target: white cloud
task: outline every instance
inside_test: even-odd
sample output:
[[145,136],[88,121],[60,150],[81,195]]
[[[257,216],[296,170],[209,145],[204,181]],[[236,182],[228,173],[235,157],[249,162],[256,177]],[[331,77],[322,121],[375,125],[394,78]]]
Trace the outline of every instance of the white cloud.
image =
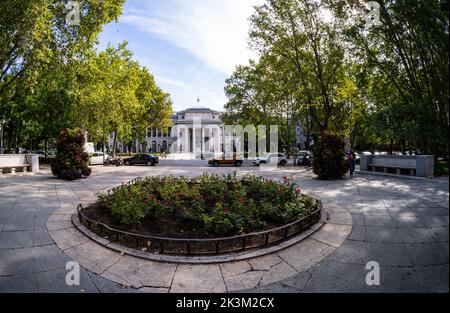
[[153,2],[147,3],[144,10],[128,10],[121,19],[122,22],[133,24],[142,30],[150,33],[188,51],[216,70],[227,75],[232,73],[236,65],[247,64],[249,58],[255,58],[256,54],[249,51],[247,41],[248,37],[249,23],[248,19],[253,12],[253,6],[263,3],[263,0],[173,0],[161,2],[157,5]]

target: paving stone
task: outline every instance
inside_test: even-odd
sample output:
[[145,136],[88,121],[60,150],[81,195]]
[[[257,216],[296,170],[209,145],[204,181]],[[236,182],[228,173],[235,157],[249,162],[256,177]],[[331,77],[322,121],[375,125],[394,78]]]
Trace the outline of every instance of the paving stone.
[[368,243],[367,248],[367,257],[368,261],[374,261],[378,262],[382,266],[412,266],[413,249],[412,245],[399,244],[379,243]]
[[302,272],[308,270],[313,266],[322,260],[328,255],[334,251],[334,248],[328,245],[313,239],[309,238],[304,240],[298,244],[291,247],[283,250],[277,253],[280,257],[282,259],[299,272]]
[[83,266],[95,273],[100,274],[122,258],[120,254],[112,251],[97,244],[89,241],[80,245],[78,245],[72,248],[65,250],[65,253],[72,259],[77,261]]
[[263,277],[265,273],[264,271],[252,271],[244,273],[238,275],[226,277],[224,275],[224,281],[228,292],[234,292],[244,290],[251,289],[256,287]]
[[5,249],[13,249],[31,247],[33,246],[33,236],[34,230],[27,230],[25,231],[16,231],[4,232],[0,233],[0,250]]
[[0,293],[36,293],[38,290],[38,286],[37,281],[36,274],[32,275],[20,275],[8,276],[0,277]]
[[353,264],[328,261],[324,261],[320,266],[316,267],[313,271],[310,280],[304,290],[308,292],[327,292],[331,293],[344,292],[362,292],[365,287],[365,279],[366,275],[365,266],[357,265]]
[[125,256],[108,269],[108,272],[114,274],[122,279],[131,283],[133,288],[139,288],[144,286],[160,288],[162,287],[169,288],[176,269],[176,264],[158,262],[150,261],[129,256]]
[[432,227],[428,229],[431,234],[436,242],[440,243],[443,242],[448,242],[449,240],[449,227],[447,226],[445,227]]
[[47,223],[47,227],[48,231],[52,231],[64,229],[72,228],[74,227],[71,221],[69,220],[65,220],[63,221],[48,221]]
[[380,285],[365,286],[364,292],[377,293],[397,293],[416,292],[418,287],[417,284],[418,283],[416,274],[413,267],[380,267]]
[[397,235],[401,242],[406,243],[434,243],[435,241],[429,230],[426,228],[398,228],[397,231]]
[[0,276],[13,275],[36,272],[36,262],[33,256],[33,248],[25,248],[23,249],[16,249],[0,250]]
[[244,291],[242,292],[249,293],[259,293],[266,294],[275,293],[273,294],[282,293],[297,293],[301,292],[299,289],[295,288],[282,284],[278,283],[268,285],[259,287],[256,289],[252,289]]
[[364,214],[351,214],[352,218],[352,222],[353,227],[362,226],[366,225],[365,224],[365,218]]
[[65,250],[76,246],[89,241],[88,237],[81,233],[78,229],[74,228],[67,228],[69,229],[64,229],[52,231],[49,232],[54,241],[56,242],[61,249]]
[[347,212],[337,212],[339,213],[334,212],[330,214],[329,215],[329,223],[339,224],[344,225],[350,225],[350,227],[353,223],[353,221],[351,215]]
[[34,230],[33,233],[33,245],[34,247],[38,246],[49,245],[54,244],[54,242],[47,230]]
[[363,209],[362,210],[365,215],[380,215],[389,216],[389,212],[386,208],[376,207],[368,207],[363,205]]
[[347,238],[351,231],[352,226],[333,224],[327,224],[318,231],[311,236],[311,238],[322,242],[335,247],[339,247],[346,238]]
[[49,222],[64,221],[71,221],[72,217],[72,215],[70,214],[52,214],[48,219]]
[[365,225],[367,226],[386,227],[394,227],[394,223],[392,218],[388,215],[369,215],[365,214]]
[[448,223],[447,219],[443,216],[435,215],[436,216],[429,215],[427,216],[419,216],[418,218],[425,227],[432,227],[447,226],[448,228]]
[[414,207],[411,209],[415,214],[417,216],[429,216],[444,215],[448,215],[449,213],[448,209],[441,207],[432,208],[426,207]]
[[66,282],[66,277],[70,270],[63,269],[59,269],[42,272],[36,274],[37,279],[38,283],[38,292],[53,293],[98,293],[98,290],[87,273],[85,269],[80,268],[80,285],[68,285]]
[[343,244],[332,253],[328,259],[333,261],[345,263],[362,264],[367,264],[367,244],[363,242],[347,241]]
[[[256,271],[260,270],[261,271],[266,271],[270,269],[272,267],[282,262],[283,260],[275,254],[269,254],[271,255],[266,255],[261,257],[250,259],[249,262],[251,266],[252,269]],[[286,248],[285,250],[282,251],[286,251]]]
[[411,257],[413,265],[437,265],[441,264],[448,263],[448,259],[449,257],[448,253],[449,249],[448,243],[437,243],[433,244],[416,244],[412,245],[412,253]]
[[248,262],[246,261],[239,261],[237,262],[226,263],[220,264],[220,266],[223,277],[228,277],[247,272],[252,270],[252,268]]
[[406,207],[396,208],[387,208],[389,214],[394,217],[396,216],[415,217],[416,215],[414,211],[408,207],[404,206]]
[[33,217],[29,217],[27,218],[14,218],[8,219],[4,227],[4,231],[6,232],[11,231],[18,231],[33,230],[34,228],[34,224],[35,218]]
[[406,227],[423,227],[425,226],[422,220],[417,217],[413,216],[400,215],[398,216],[393,216],[392,219],[395,227],[401,227],[399,228]]
[[170,291],[172,293],[191,293],[195,292],[200,293],[219,293],[226,292],[226,288],[218,265],[179,265],[175,273]]
[[361,241],[366,241],[366,227],[354,226],[352,228],[351,234],[349,235],[348,240]]
[[303,290],[305,287],[311,276],[311,272],[301,272],[294,276],[280,282],[283,285],[301,290]]
[[139,291],[142,293],[167,293],[169,292],[169,288],[161,288],[147,287],[144,287],[139,289]]
[[400,239],[398,236],[398,230],[397,228],[389,227],[375,227],[369,226],[371,227],[366,227],[366,241],[370,242],[389,243],[399,243],[403,242],[401,237]]
[[92,275],[98,275],[107,280],[115,283],[124,287],[131,287],[132,285],[133,284],[129,282],[115,274],[110,272],[107,270],[100,275],[92,272],[91,271]]
[[62,252],[56,245],[48,245],[44,246],[34,247],[32,251],[33,258],[36,260],[36,271],[45,271],[57,269],[65,268],[66,263],[70,261],[69,257]]
[[426,266],[418,266],[414,268],[417,279],[416,281],[417,285],[417,289],[414,290],[414,292],[442,293],[449,293],[449,264],[444,265]]
[[293,276],[297,274],[298,272],[291,266],[287,263],[283,262],[273,267],[268,271],[264,273],[263,277],[260,283],[261,286],[267,285],[276,282],[280,281]]

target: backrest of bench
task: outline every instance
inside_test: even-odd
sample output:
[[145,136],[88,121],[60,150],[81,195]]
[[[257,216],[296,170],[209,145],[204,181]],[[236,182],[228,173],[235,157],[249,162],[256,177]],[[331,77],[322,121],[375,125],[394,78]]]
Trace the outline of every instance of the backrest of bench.
[[386,155],[373,155],[372,157],[371,164],[380,165],[380,166],[384,165],[388,166],[411,167],[416,167],[416,157],[414,156],[406,156]]
[[0,167],[5,166],[5,167],[10,166],[19,166],[25,164],[27,164],[26,159],[26,155],[15,154],[13,155],[0,155]]

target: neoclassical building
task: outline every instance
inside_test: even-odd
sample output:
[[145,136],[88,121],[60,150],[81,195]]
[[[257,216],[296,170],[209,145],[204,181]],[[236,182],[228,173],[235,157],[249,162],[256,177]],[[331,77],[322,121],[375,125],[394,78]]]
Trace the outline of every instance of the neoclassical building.
[[153,128],[148,131],[146,140],[148,152],[159,152],[166,151],[174,153],[193,153],[197,151],[212,152],[219,151],[224,143],[224,138],[219,138],[223,132],[223,124],[221,120],[219,112],[206,108],[195,107],[184,110],[177,113],[172,117],[173,127],[169,128],[166,132]]

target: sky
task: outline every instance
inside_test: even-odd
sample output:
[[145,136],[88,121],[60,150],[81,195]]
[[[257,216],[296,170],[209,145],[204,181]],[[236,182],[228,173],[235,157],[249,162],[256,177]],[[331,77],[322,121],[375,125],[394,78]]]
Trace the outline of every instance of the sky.
[[225,80],[232,74],[236,66],[248,64],[248,60],[257,58],[257,54],[248,48],[249,18],[253,12],[253,6],[262,4],[265,0],[128,0],[125,4],[123,13],[118,22],[106,25],[99,38],[99,50],[105,49],[109,42],[116,46],[121,42],[129,41],[128,47],[134,54],[134,59],[150,70],[159,86],[171,95],[174,110],[178,111],[191,107],[197,106],[197,99],[200,98],[200,106],[222,111],[227,99],[224,93]]

